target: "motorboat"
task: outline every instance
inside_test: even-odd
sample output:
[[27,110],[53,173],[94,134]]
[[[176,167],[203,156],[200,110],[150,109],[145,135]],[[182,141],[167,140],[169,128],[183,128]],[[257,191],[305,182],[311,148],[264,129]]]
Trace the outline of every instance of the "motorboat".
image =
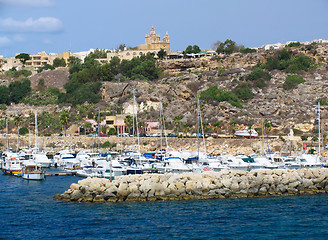
[[42,168],[41,164],[37,164],[37,163],[33,161],[29,161],[25,163],[22,169],[22,178],[28,180],[44,180],[45,178],[45,174],[43,169]]
[[182,159],[179,157],[171,156],[163,159],[163,166],[158,168],[159,171],[165,173],[163,172],[180,173],[187,172],[191,172],[193,171],[192,167],[191,167],[184,163]]
[[309,154],[303,154],[301,155],[296,157],[296,162],[297,160],[300,164],[302,168],[318,168],[322,167],[322,163],[319,158],[320,157]]
[[32,155],[32,157],[35,163],[39,164],[42,166],[40,167],[46,168],[50,168],[52,165],[52,161],[48,158],[46,154],[42,152],[37,152]]

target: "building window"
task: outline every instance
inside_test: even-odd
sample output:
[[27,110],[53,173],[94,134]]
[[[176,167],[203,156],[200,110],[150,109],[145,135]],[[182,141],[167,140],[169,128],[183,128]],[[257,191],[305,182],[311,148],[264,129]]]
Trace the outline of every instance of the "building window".
[[129,52],[125,55],[129,56],[131,54]]
[[138,54],[135,52],[133,52],[133,55],[136,56]]
[[107,120],[106,123],[108,125],[113,125],[114,124],[114,120]]

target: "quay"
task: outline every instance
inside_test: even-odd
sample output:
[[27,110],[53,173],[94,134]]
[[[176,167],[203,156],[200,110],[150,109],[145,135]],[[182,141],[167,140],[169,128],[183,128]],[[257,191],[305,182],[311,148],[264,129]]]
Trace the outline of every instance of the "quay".
[[73,172],[54,172],[56,173],[51,172],[49,173],[45,173],[45,176],[72,176],[76,174]]

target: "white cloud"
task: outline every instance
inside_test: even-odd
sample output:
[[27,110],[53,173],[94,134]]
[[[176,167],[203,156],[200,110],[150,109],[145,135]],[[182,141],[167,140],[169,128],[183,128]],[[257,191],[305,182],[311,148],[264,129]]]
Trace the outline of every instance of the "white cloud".
[[29,18],[25,21],[20,21],[12,19],[13,18],[0,19],[0,31],[21,32],[55,32],[59,31],[63,28],[63,24],[62,23],[59,19],[51,17],[42,17],[37,19]]
[[7,37],[1,37],[0,35],[0,47],[9,46],[11,43],[10,39]]
[[11,5],[20,6],[37,7],[50,7],[55,5],[55,4],[54,0],[0,0],[0,4],[4,4]]

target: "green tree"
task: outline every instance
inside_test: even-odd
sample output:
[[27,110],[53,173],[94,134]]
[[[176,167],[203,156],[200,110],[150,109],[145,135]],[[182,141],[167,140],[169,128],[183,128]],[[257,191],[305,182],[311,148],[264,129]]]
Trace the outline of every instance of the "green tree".
[[160,59],[164,59],[165,56],[167,56],[167,52],[163,49],[160,49],[157,53],[158,58]]
[[4,104],[8,105],[10,102],[10,92],[8,87],[6,86],[0,86],[0,104]]
[[11,101],[17,104],[18,103],[29,93],[31,92],[31,88],[30,85],[31,83],[29,79],[26,78],[19,81],[12,82],[9,84],[10,98]]
[[133,123],[133,119],[132,116],[128,115],[127,115],[124,120],[125,123],[128,129],[129,133],[130,135],[131,133],[131,127]]
[[77,58],[74,56],[70,56],[68,59],[68,66],[71,67],[74,65],[78,65],[81,64],[81,59]]
[[16,115],[14,118],[14,122],[17,128],[17,135],[18,139],[17,144],[17,149],[19,149],[19,130],[20,124],[22,120],[21,115]]
[[24,64],[26,63],[26,61],[31,59],[29,54],[25,53],[21,53],[17,55],[16,54],[15,58],[18,59]]
[[126,47],[126,44],[120,44],[118,48],[117,49],[117,50],[122,51],[124,51]]
[[61,112],[60,119],[61,124],[64,126],[64,133],[66,137],[66,130],[69,122],[70,116],[69,112],[66,110],[65,110]]
[[175,126],[176,132],[177,133],[179,133],[180,127],[180,125],[182,118],[181,116],[175,116],[173,119],[174,122],[176,127]]
[[194,45],[194,46],[189,45],[183,52],[183,54],[190,54],[194,53],[195,54],[200,52],[201,51],[198,45]]
[[240,48],[239,49],[239,45],[238,47],[235,42],[229,39],[227,39],[224,43],[220,42],[216,50],[218,54],[219,53],[232,54],[234,52],[238,52]]
[[95,60],[93,59],[107,58],[107,52],[110,52],[104,49],[98,49],[98,48],[92,52],[89,53],[88,56],[85,57],[84,62],[87,62],[92,59]]
[[53,66],[54,68],[61,67],[66,67],[66,63],[64,59],[62,58],[55,58],[53,62]]

